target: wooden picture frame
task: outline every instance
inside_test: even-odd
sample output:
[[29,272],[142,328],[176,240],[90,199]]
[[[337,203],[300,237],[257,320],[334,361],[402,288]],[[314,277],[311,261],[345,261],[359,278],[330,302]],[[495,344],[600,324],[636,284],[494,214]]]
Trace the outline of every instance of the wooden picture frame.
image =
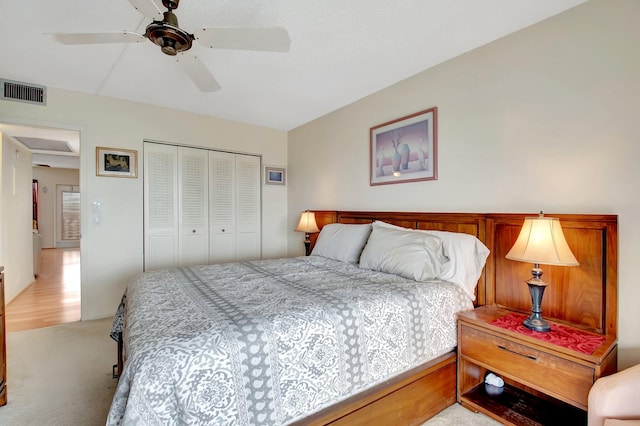
[[275,185],[286,186],[286,168],[269,166],[265,166],[265,185]]
[[96,176],[137,178],[138,172],[137,161],[137,151],[133,150],[114,148],[96,147]]
[[387,122],[370,128],[370,186],[431,180],[437,180],[437,106]]

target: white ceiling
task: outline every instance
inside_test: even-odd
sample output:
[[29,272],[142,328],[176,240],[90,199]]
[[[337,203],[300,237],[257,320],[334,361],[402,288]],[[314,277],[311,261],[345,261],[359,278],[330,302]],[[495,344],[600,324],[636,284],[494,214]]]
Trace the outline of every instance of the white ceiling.
[[0,18],[0,39],[4,40],[0,65],[0,78],[130,100],[284,130],[294,128],[442,62],[575,6],[586,0],[242,0],[182,0],[176,12],[181,28],[189,32],[198,27],[252,26],[257,27],[285,27],[292,41],[290,51],[283,53],[210,49],[196,43],[186,54],[196,55],[214,75],[223,89],[212,93],[200,92],[172,57],[166,56],[151,42],[128,44],[64,45],[54,42],[46,33],[105,32],[126,30],[142,33],[149,22],[125,0],[22,0],[3,2]]

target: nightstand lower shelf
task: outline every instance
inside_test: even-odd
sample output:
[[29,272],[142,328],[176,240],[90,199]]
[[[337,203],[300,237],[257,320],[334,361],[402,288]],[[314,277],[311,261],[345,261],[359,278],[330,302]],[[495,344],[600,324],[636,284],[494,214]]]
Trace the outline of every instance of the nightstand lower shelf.
[[460,402],[489,415],[493,414],[502,421],[506,421],[516,425],[530,426],[544,425],[583,426],[587,424],[587,412],[564,402],[552,399],[545,399],[526,392],[506,383],[500,395],[491,395],[486,392],[483,382],[461,397]]

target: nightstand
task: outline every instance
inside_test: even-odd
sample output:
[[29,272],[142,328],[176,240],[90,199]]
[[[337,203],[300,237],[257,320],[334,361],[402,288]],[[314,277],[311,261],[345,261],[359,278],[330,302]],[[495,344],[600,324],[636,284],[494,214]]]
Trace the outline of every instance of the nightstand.
[[[552,323],[552,334],[541,336],[518,325],[524,315],[502,308],[485,306],[458,314],[458,369],[457,388],[458,402],[470,410],[482,412],[505,424],[522,425],[577,424],[586,425],[586,416],[588,392],[597,378],[614,373],[617,368],[617,346],[615,338],[588,332],[562,324]],[[485,386],[484,379],[489,372],[493,372],[504,380],[505,386],[501,388]],[[584,340],[589,344],[577,343]]]

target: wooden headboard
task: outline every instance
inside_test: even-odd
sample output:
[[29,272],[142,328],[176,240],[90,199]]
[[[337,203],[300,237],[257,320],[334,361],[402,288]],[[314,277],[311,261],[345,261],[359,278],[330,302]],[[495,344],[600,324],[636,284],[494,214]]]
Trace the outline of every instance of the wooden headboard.
[[[543,317],[577,326],[587,330],[613,337],[617,337],[617,215],[566,215],[546,214],[559,218],[567,241],[581,265],[575,267],[541,266],[544,272],[543,279],[548,283],[542,303]],[[515,241],[525,217],[538,215],[536,214],[446,213],[333,211],[317,210],[315,214],[319,228],[329,223],[343,223],[347,224],[368,223],[377,220],[412,229],[439,230],[472,234],[484,243],[491,251],[483,273],[478,283],[476,305],[495,305],[527,313],[531,310],[531,301],[528,288],[525,282],[531,275],[532,264],[509,260],[504,257]],[[313,234],[311,238],[313,247],[318,234]]]
[[[618,240],[616,215],[577,215],[547,214],[559,218],[566,239],[580,266],[568,267],[540,265],[544,273],[543,278],[548,284],[543,299],[543,316],[576,325],[588,330],[613,337],[617,337],[617,254]],[[487,279],[491,284],[487,286],[487,303],[529,312],[531,301],[525,281],[531,276],[530,271],[533,265],[509,260],[505,257],[518,235],[525,216],[537,216],[534,214],[488,214],[487,219],[487,246],[492,251],[485,268]]]

